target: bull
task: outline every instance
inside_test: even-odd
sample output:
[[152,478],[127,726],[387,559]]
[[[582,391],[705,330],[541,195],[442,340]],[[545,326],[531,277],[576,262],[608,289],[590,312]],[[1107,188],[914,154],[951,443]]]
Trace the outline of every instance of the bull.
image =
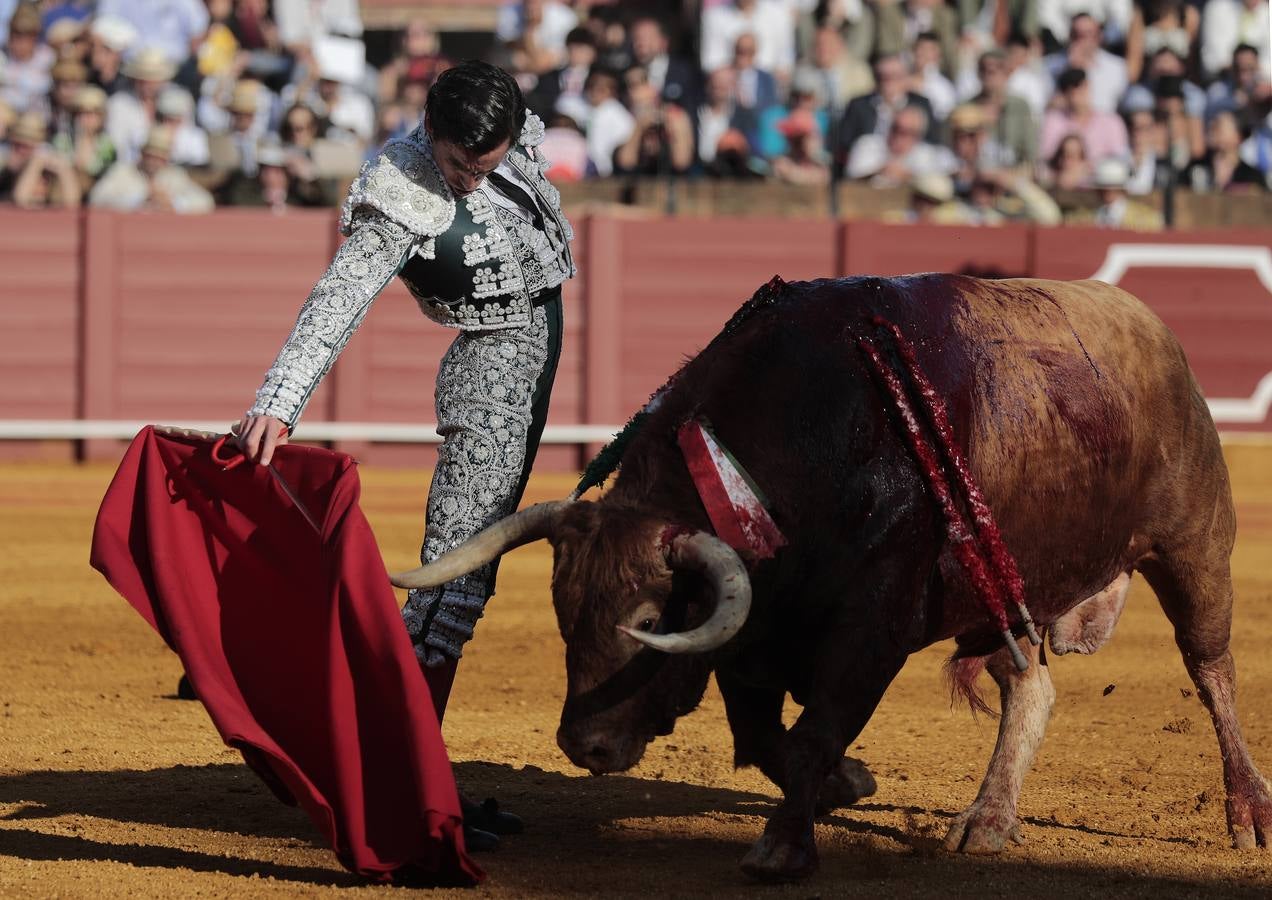
[[[795,880],[815,870],[814,816],[874,791],[869,771],[845,754],[910,653],[954,637],[953,682],[971,698],[978,671],[986,668],[1001,692],[1000,733],[978,796],[950,825],[944,846],[959,852],[994,852],[1019,837],[1018,793],[1043,736],[1055,695],[1042,648],[1024,638],[1029,625],[1013,611],[1006,645],[955,551],[928,474],[907,435],[906,413],[881,385],[882,370],[861,351],[887,321],[911,343],[916,368],[907,374],[893,345],[880,342],[890,371],[926,379],[945,407],[954,446],[990,509],[1019,573],[1033,618],[1056,654],[1094,652],[1111,636],[1134,571],[1146,577],[1170,622],[1187,670],[1212,718],[1221,750],[1228,826],[1236,847],[1267,847],[1272,834],[1272,792],[1248,752],[1235,711],[1235,669],[1229,650],[1235,522],[1228,477],[1215,427],[1177,339],[1140,301],[1118,288],[1097,281],[985,280],[947,274],[770,284],[757,293],[718,337],[671,380],[627,447],[618,477],[599,501],[549,501],[514,514],[432,564],[396,577],[399,587],[440,584],[530,540],[547,539],[554,549],[553,603],[566,650],[568,688],[556,741],[573,763],[595,774],[623,771],[639,762],[646,746],[697,706],[714,671],[734,740],[735,766],[757,766],[785,795],[740,864],[751,877]],[[703,415],[766,494],[787,542],[771,559],[747,558],[716,537],[674,437],[681,423]],[[787,693],[803,708],[789,730],[780,718]]]

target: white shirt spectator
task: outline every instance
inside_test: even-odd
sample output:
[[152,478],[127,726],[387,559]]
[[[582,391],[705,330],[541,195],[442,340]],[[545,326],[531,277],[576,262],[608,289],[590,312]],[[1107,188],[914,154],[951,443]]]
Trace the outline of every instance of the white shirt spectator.
[[570,116],[583,127],[586,137],[589,161],[598,176],[607,177],[613,172],[613,157],[616,150],[630,138],[635,129],[635,120],[623,104],[610,97],[594,107],[581,98],[562,97],[557,104],[558,111]]
[[285,46],[310,45],[316,40],[329,35],[336,35],[353,38],[362,37],[363,27],[357,0],[272,0],[273,17],[278,29],[279,39]]
[[704,10],[701,22],[701,68],[707,73],[731,64],[737,39],[743,33],[753,34],[756,40],[756,67],[772,73],[791,72],[795,63],[795,24],[789,11],[777,0],[746,0],[750,8],[745,11],[733,3],[718,5]]
[[944,121],[957,104],[957,94],[953,85],[941,72],[938,64],[930,64],[922,73],[922,85],[919,92],[928,100],[932,108],[934,117],[939,121]]
[[710,106],[704,105],[700,109],[698,120],[698,156],[704,163],[710,163],[714,161],[720,140],[729,129],[732,115],[732,109],[720,112],[714,111]]
[[180,65],[192,54],[192,42],[204,35],[209,25],[209,15],[203,0],[99,0],[97,11],[98,16],[114,16],[124,20],[135,28],[139,36],[137,46],[158,48],[173,63]]
[[52,86],[51,69],[56,60],[53,50],[47,45],[42,43],[37,45],[30,59],[24,62],[18,62],[11,59],[5,60],[4,55],[0,53],[0,97],[14,112],[20,113],[29,111],[46,113],[48,108],[47,97]]
[[1105,43],[1119,43],[1124,40],[1129,29],[1133,5],[1132,0],[1036,0],[1038,20],[1041,27],[1062,42],[1067,41],[1072,17],[1080,13],[1087,13],[1103,25]]
[[[1128,85],[1128,78],[1125,60],[1101,48],[1097,50],[1092,64],[1085,69],[1090,87],[1092,108],[1102,112],[1116,112]],[[1054,89],[1054,81],[1070,64],[1066,53],[1060,52],[1046,57],[1045,62],[1053,82],[1048,97]]]
[[1265,0],[1254,5],[1252,10],[1243,0],[1208,0],[1204,9],[1201,26],[1201,61],[1208,76],[1215,77],[1231,64],[1234,50],[1242,42],[1258,49],[1262,71],[1266,74],[1272,64],[1272,31],[1269,20],[1269,3]]
[[[577,15],[566,4],[549,0],[543,4],[541,21],[534,31],[535,43],[543,49],[564,54],[565,39],[569,32],[578,25]],[[523,2],[511,2],[501,7],[496,23],[496,36],[502,43],[510,43],[521,38],[524,28]]]
[[[878,134],[868,134],[859,138],[853,146],[846,168],[847,177],[854,180],[870,178],[879,174],[891,159],[886,137]],[[949,174],[957,170],[957,160],[948,148],[919,141],[899,161],[905,166],[911,177],[930,173]]]
[[139,157],[140,149],[145,142],[152,126],[153,122],[140,100],[131,91],[119,91],[107,100],[105,129],[115,146],[117,158],[122,163],[135,163]]

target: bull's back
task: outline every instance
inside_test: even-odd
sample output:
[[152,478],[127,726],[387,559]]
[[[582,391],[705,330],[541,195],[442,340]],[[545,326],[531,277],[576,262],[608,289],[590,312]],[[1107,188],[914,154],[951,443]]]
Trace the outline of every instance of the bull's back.
[[[873,322],[880,318],[895,324],[915,348],[921,370],[931,379],[951,418],[956,439],[971,461],[972,471],[994,509],[1009,547],[1018,559],[1035,612],[1043,618],[1102,588],[1130,563],[1136,542],[1152,541],[1184,512],[1180,485],[1168,475],[1183,465],[1218,481],[1225,477],[1213,425],[1176,339],[1151,310],[1129,293],[1098,281],[1060,282],[1030,279],[983,280],[960,276],[925,275],[847,281],[838,307],[848,328],[885,348],[893,339]],[[827,308],[811,313],[811,322],[826,321],[835,299],[820,296]],[[891,401],[876,388],[874,400],[886,406]]]

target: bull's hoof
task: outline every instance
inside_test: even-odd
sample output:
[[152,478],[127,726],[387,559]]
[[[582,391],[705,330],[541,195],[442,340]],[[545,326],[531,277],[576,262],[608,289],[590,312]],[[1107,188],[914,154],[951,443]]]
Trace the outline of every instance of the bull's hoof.
[[1023,844],[1024,838],[1014,812],[997,803],[978,801],[954,819],[943,841],[943,846],[947,851],[974,854],[992,854],[1000,852],[1009,840],[1017,844]]
[[863,763],[850,757],[844,757],[826,779],[819,792],[816,809],[816,815],[825,815],[836,809],[849,806],[863,798],[871,796],[877,791],[877,785],[873,776]]
[[1256,780],[1245,791],[1235,792],[1227,799],[1226,807],[1229,829],[1235,849],[1272,848],[1272,790],[1266,781],[1256,776]]
[[755,843],[741,861],[741,868],[749,876],[763,882],[783,882],[796,881],[807,877],[818,869],[818,856],[811,834],[804,840],[790,841],[766,832]]

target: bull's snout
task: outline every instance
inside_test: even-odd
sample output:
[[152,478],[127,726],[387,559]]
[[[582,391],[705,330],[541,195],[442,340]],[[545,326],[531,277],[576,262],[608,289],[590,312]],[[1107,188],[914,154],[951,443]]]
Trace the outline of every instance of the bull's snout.
[[627,742],[616,740],[603,732],[592,730],[581,732],[572,732],[562,728],[557,732],[557,743],[572,763],[596,775],[619,771],[629,767],[635,762],[627,760]]

